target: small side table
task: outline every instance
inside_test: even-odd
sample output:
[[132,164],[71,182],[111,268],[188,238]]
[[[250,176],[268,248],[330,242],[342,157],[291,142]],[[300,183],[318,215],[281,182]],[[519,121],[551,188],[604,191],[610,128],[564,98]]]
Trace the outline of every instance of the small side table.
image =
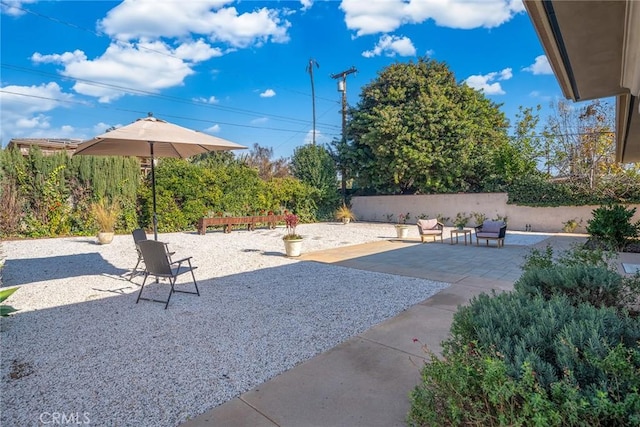
[[464,239],[464,243],[466,247],[467,243],[467,234],[469,237],[469,243],[472,243],[471,229],[452,229],[451,231],[451,235],[450,244],[454,244],[454,233],[455,235],[455,244],[458,244],[459,240],[459,235],[463,233]]

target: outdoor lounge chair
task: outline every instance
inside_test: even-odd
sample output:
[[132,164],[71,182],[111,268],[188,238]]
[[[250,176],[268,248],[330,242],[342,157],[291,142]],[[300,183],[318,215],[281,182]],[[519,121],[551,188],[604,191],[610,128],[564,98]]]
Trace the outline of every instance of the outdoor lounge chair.
[[[132,235],[134,240],[134,242],[138,256],[137,262],[131,273],[129,280],[132,280],[135,274],[139,271],[138,268],[143,260],[142,254],[138,246],[139,242],[148,240],[146,233],[143,229],[136,229],[132,231]],[[176,252],[169,252],[169,258]],[[168,245],[166,250],[168,251]]]
[[439,235],[442,243],[443,241],[443,233],[444,225],[436,219],[421,219],[417,221],[417,225],[422,242],[424,243],[426,237],[433,237],[434,243]]
[[[140,241],[138,245],[143,257],[145,266],[145,276],[136,301],[136,305],[140,299],[164,303],[167,309],[172,294],[176,292],[195,294],[200,296],[193,270],[197,268],[191,265],[191,257],[186,258],[172,262],[165,243],[152,240]],[[168,279],[171,289],[166,301],[146,298],[141,297],[146,281],[149,276],[154,276],[157,278],[164,278]],[[195,286],[195,292],[174,289],[178,275],[190,272]]]
[[496,240],[499,248],[500,247],[504,246],[504,240],[506,232],[507,224],[502,221],[495,221],[485,220],[482,225],[475,227],[476,243],[478,246],[480,240],[486,240],[486,245],[489,246],[489,240]]

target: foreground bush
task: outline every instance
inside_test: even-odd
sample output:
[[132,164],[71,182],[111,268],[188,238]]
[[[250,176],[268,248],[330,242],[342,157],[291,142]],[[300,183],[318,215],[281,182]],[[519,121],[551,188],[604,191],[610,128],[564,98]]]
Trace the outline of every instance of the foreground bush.
[[587,304],[573,305],[567,296],[553,296],[547,300],[539,295],[534,296],[516,292],[495,296],[481,295],[456,313],[451,329],[452,337],[444,345],[444,360],[433,358],[423,369],[423,382],[411,395],[412,407],[407,420],[412,425],[590,425],[640,425],[640,351],[638,345],[640,338],[640,322],[613,308],[597,308]]

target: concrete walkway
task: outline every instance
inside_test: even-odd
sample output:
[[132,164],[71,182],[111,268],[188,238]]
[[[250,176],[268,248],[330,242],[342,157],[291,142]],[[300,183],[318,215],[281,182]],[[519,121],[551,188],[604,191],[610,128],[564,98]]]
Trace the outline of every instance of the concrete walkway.
[[549,243],[556,253],[569,248],[572,244],[585,241],[585,237],[558,235],[535,236],[530,233],[522,236],[509,235],[503,248],[459,244],[451,245],[449,241],[423,244],[414,240],[393,240],[346,247],[307,254],[302,257],[303,262],[324,262],[354,268],[446,282],[452,285],[419,304],[278,376],[248,392],[184,424],[185,427],[222,426],[290,426],[294,427],[329,426],[403,426],[410,406],[408,394],[420,381],[420,369],[426,357],[422,344],[439,355],[442,341],[448,337],[452,319],[457,308],[481,293],[511,290],[515,281],[520,277],[523,258],[534,247],[543,248]]

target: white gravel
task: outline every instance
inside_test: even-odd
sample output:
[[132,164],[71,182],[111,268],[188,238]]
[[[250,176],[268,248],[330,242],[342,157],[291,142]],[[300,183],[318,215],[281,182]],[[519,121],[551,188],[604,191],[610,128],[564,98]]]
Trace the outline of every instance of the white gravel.
[[[22,286],[6,302],[21,311],[0,323],[2,396],[0,425],[7,426],[46,425],[58,421],[88,422],[92,425],[137,426],[174,426],[219,405],[421,301],[449,285],[444,283],[358,270],[287,258],[283,255],[282,228],[272,230],[238,231],[228,234],[212,230],[205,236],[189,233],[160,234],[160,240],[168,242],[176,257],[193,256],[201,296],[175,293],[166,311],[163,304],[135,300],[142,277],[126,280],[137,258],[130,235],[116,236],[111,245],[97,245],[94,238],[68,238],[2,242],[1,249],[4,254],[3,287]],[[348,225],[328,223],[298,226],[298,232],[305,236],[304,252],[392,238],[396,230],[388,224],[353,223]],[[168,293],[168,285],[161,282],[148,290],[163,299]],[[178,286],[190,287],[188,275],[182,275]]]

